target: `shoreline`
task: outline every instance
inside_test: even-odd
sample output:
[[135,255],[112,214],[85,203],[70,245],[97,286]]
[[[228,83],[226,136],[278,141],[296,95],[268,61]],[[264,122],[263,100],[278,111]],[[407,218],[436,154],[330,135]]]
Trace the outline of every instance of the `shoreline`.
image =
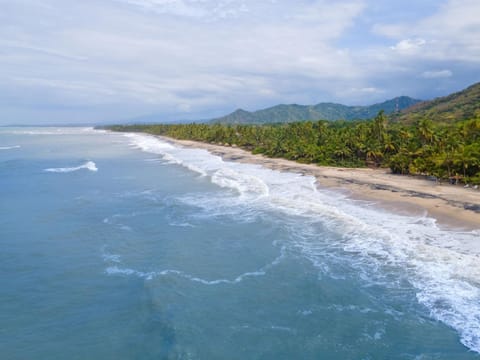
[[461,230],[480,230],[480,190],[447,184],[438,184],[433,181],[405,175],[399,175],[391,174],[389,169],[352,168],[341,168],[298,163],[294,161],[280,158],[270,158],[263,155],[253,154],[240,148],[206,143],[189,140],[179,140],[162,136],[156,136],[165,141],[185,147],[204,149],[226,161],[238,162],[261,165],[270,169],[285,172],[293,172],[316,177],[318,188],[342,192],[353,200],[361,200],[374,202],[377,207],[390,211],[403,214],[425,214],[436,219],[438,225]]

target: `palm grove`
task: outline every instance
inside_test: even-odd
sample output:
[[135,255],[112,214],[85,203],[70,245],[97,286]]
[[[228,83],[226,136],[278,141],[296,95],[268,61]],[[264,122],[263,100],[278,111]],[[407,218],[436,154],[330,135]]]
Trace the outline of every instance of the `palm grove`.
[[395,174],[429,175],[441,179],[452,179],[468,184],[480,184],[480,117],[451,124],[438,124],[426,119],[422,119],[411,125],[402,123],[389,122],[382,110],[373,120],[348,122],[342,121],[309,121],[284,124],[252,125],[200,124],[175,124],[112,126],[108,128],[117,131],[139,131],[179,139],[192,140],[231,146],[237,146],[257,154],[263,154],[270,157],[279,157],[304,163],[312,163],[323,165],[349,167],[389,167]]

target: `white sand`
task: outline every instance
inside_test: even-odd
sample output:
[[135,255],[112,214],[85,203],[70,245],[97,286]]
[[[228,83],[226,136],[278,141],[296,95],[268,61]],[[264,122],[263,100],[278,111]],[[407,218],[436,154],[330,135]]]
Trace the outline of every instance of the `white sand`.
[[447,184],[438,184],[434,181],[427,180],[416,177],[397,175],[391,174],[389,169],[343,168],[320,166],[309,164],[303,164],[283,159],[274,159],[259,155],[255,155],[239,148],[209,144],[200,142],[163,138],[163,139],[185,147],[202,148],[222,157],[226,161],[234,161],[257,164],[276,170],[298,172],[315,176],[320,187],[334,188],[347,194],[353,198],[376,201],[378,206],[398,212],[420,214],[427,211],[429,215],[437,219],[440,224],[469,229],[480,229],[480,190]]

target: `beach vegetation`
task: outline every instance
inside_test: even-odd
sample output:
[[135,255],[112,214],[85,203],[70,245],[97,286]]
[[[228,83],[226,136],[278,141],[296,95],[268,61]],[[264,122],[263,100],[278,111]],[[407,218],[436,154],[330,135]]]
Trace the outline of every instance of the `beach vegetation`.
[[411,124],[389,121],[382,110],[374,119],[365,121],[308,121],[261,125],[205,123],[140,125],[119,125],[107,127],[112,130],[130,132],[142,132],[179,139],[198,141],[227,146],[236,146],[255,153],[275,158],[283,158],[300,162],[331,166],[348,167],[389,167],[394,174],[429,176],[438,180],[467,184],[480,184],[480,117],[453,123],[435,122],[428,118],[422,118]]

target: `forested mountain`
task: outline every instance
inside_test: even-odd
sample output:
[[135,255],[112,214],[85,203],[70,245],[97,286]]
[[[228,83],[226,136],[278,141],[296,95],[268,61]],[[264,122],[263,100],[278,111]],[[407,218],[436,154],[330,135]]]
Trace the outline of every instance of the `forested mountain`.
[[[357,167],[368,166],[389,167],[393,173],[420,175],[428,175],[440,179],[468,184],[480,184],[480,84],[476,84],[461,92],[419,104],[413,110],[388,118],[382,109],[375,116],[367,115],[373,119],[358,121],[304,121],[281,123],[279,114],[283,114],[284,122],[290,119],[304,120],[316,113],[315,107],[304,107],[297,105],[283,105],[253,113],[238,110],[229,123],[111,126],[106,128],[117,131],[139,131],[181,139],[200,141],[230,146],[238,146],[244,149],[271,157],[280,157],[301,162],[325,165]],[[408,98],[401,98],[369,107],[355,107],[357,116],[388,107],[383,104],[400,107],[400,99],[405,99],[408,104]],[[333,104],[321,104],[336,110],[337,115],[342,109],[346,112],[349,107]],[[259,113],[265,117],[255,116]],[[391,121],[392,117],[399,121]]]
[[463,90],[444,97],[440,97],[433,100],[418,103],[402,111],[398,114],[394,114],[390,117],[396,121],[407,123],[413,123],[421,119],[429,119],[437,123],[441,122],[448,123],[478,117],[480,116],[480,83],[477,83]]
[[421,101],[406,96],[402,96],[387,101],[369,106],[349,106],[333,103],[320,103],[316,105],[299,105],[295,104],[287,105],[283,104],[253,112],[251,112],[240,109],[226,116],[214,119],[210,122],[216,123],[233,124],[255,124],[282,123],[311,120],[349,120],[370,119],[376,116],[381,109],[387,114],[390,114],[407,108]]

